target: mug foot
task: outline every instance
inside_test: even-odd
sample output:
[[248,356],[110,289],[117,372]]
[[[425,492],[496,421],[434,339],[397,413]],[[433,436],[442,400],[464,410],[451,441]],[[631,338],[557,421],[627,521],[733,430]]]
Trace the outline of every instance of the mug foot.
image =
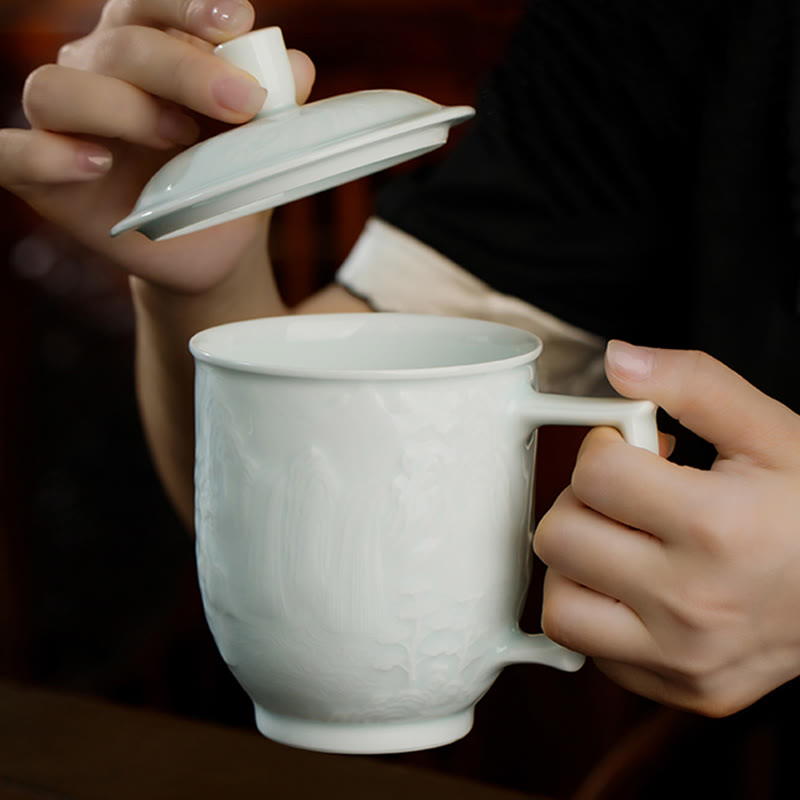
[[343,754],[362,754],[399,753],[433,748],[449,744],[465,736],[473,726],[474,708],[447,717],[409,722],[379,723],[347,723],[314,721],[275,714],[255,705],[256,725],[262,734],[279,743],[310,750]]

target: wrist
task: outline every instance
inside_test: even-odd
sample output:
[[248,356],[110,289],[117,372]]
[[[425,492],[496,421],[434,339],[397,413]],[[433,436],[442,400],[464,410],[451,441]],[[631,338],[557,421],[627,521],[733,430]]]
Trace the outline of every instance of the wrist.
[[284,315],[289,311],[281,297],[273,277],[270,262],[262,249],[254,252],[244,259],[218,283],[201,291],[186,291],[166,286],[135,276],[129,278],[133,302],[138,322],[164,329],[187,338],[197,331],[211,326],[249,318]]

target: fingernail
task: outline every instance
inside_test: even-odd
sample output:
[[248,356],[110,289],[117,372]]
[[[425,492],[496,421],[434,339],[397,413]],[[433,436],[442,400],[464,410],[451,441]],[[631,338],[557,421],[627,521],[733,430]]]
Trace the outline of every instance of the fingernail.
[[251,5],[241,0],[217,0],[211,8],[209,12],[211,26],[216,29],[227,32],[240,30],[248,28],[253,23],[254,13]]
[[107,172],[111,166],[113,158],[110,152],[106,148],[93,144],[85,143],[77,150],[77,160],[79,168],[84,172],[98,174],[102,174]]
[[613,340],[608,343],[606,351],[606,362],[611,372],[624,379],[638,381],[646,380],[651,372],[654,358],[652,350],[634,346],[618,340]]
[[169,142],[185,145],[193,144],[199,136],[199,127],[193,119],[185,114],[174,109],[165,109],[161,114],[158,123],[157,132],[159,137]]
[[266,92],[254,79],[233,77],[218,79],[212,86],[213,96],[217,103],[227,109],[241,113],[254,114],[258,112],[262,106],[266,97]]

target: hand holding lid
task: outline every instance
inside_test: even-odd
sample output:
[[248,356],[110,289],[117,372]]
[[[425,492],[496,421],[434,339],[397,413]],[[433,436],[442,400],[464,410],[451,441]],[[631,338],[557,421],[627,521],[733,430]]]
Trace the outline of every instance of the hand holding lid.
[[158,171],[144,188],[132,213],[112,229],[112,236],[136,228],[152,239],[164,239],[196,231],[293,201],[392,166],[445,144],[451,126],[474,115],[474,109],[464,106],[447,108],[414,94],[393,90],[360,91],[297,106],[294,79],[279,27],[258,30],[216,47],[215,54],[254,76],[268,92],[264,105],[253,120],[183,151]]
[[294,78],[280,28],[271,27],[255,31],[217,46],[214,51],[215,55],[252,75],[268,93],[264,104],[256,117],[297,107]]

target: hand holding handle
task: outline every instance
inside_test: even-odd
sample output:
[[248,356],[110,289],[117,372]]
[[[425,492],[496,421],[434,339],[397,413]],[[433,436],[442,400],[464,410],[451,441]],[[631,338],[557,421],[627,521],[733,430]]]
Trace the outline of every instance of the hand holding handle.
[[[540,393],[530,390],[521,401],[518,411],[527,424],[534,428],[550,424],[573,425],[607,425],[617,428],[630,444],[658,453],[658,434],[655,417],[657,407],[651,401],[634,401],[622,399],[589,398]],[[584,664],[585,657],[560,646],[541,634],[527,634],[514,629],[497,652],[498,666],[504,666],[516,663],[532,663],[543,664],[566,671],[576,671]]]
[[658,433],[655,418],[657,408],[655,404],[646,400],[635,401],[615,398],[590,398],[540,393],[533,393],[532,397],[527,400],[523,412],[525,419],[537,428],[546,425],[582,425],[615,427],[630,444],[658,454]]

